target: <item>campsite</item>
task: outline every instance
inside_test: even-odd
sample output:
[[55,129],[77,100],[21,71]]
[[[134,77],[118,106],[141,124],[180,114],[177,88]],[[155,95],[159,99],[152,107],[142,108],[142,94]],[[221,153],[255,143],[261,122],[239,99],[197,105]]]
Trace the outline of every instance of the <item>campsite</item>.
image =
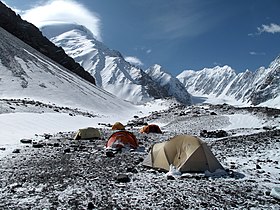
[[[58,133],[40,134],[31,139],[32,143],[24,141],[15,147],[12,153],[0,159],[1,164],[0,209],[7,207],[11,209],[280,209],[280,204],[275,195],[280,182],[279,151],[280,145],[279,110],[275,109],[253,108],[237,108],[227,105],[214,105],[186,106],[176,105],[164,110],[154,111],[145,116],[136,117],[126,122],[121,122],[125,130],[112,130],[115,121],[108,123],[99,122],[99,129],[90,129],[93,136],[87,136],[82,139],[84,126],[79,130],[65,130]],[[173,167],[169,169],[148,167],[145,160],[151,151],[152,145],[161,144],[177,136],[187,135],[199,142],[203,141],[217,162],[217,170],[211,170],[203,172],[183,172]],[[118,132],[127,132],[133,134],[137,140],[137,148],[123,145],[122,149],[112,150],[109,154],[106,147],[111,136]],[[140,133],[141,128],[149,123],[158,125],[163,133]],[[216,136],[204,137],[199,134],[203,131],[211,134],[223,130],[227,135],[223,137]],[[80,138],[73,139],[79,132]],[[181,159],[177,157],[177,162]]]
[[280,69],[279,40],[279,0],[263,1],[206,1],[112,1],[40,0],[18,1],[0,0],[0,205],[0,210],[28,209],[35,210],[109,210],[130,209],[134,210],[223,209],[280,210]]

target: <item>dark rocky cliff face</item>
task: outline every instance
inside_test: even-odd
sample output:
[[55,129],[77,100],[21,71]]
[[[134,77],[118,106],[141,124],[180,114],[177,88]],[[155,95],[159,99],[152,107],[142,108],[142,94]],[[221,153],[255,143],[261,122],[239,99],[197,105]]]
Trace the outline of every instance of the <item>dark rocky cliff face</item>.
[[62,48],[55,45],[45,37],[44,37],[39,29],[32,24],[28,22],[21,19],[22,18],[0,1],[0,27],[4,28],[7,31],[23,41],[32,47],[40,52],[58,63],[64,67],[75,73],[86,80],[94,84],[95,84],[95,80],[93,76],[88,72],[83,69],[78,63],[76,63],[74,59],[68,56]]
[[257,86],[251,96],[250,99],[251,100],[253,105],[257,105],[261,103],[265,102],[269,100],[274,99],[279,96],[280,90],[280,65],[280,58],[278,55],[278,58],[272,63],[275,64],[270,66],[271,70],[262,83]]

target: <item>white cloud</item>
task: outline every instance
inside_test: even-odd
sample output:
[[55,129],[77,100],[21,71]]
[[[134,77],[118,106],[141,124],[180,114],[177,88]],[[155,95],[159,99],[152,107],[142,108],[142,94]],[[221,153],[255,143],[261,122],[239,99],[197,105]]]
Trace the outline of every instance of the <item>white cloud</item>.
[[150,49],[149,49],[145,51],[147,52],[145,53],[149,54],[153,51]]
[[153,50],[144,46],[140,47],[135,47],[134,49],[135,51],[139,51],[143,52],[147,54],[150,54],[152,51]]
[[263,24],[262,26],[257,28],[259,33],[261,33],[265,32],[274,34],[275,33],[280,33],[280,25],[273,23],[269,24],[271,25],[265,25]]
[[219,62],[214,62],[213,65],[216,66],[221,66],[223,65]]
[[84,6],[76,1],[72,0],[50,0],[41,5],[35,7],[22,13],[22,18],[32,23],[38,27],[41,27],[50,23],[51,22],[58,22],[75,23],[86,26],[100,42],[101,40],[101,25],[99,16],[97,14],[90,11]]
[[141,66],[144,65],[140,59],[136,57],[131,56],[127,56],[126,55],[125,60],[133,65],[137,66]]
[[265,55],[265,53],[263,52],[256,52],[252,51],[248,53],[251,55]]

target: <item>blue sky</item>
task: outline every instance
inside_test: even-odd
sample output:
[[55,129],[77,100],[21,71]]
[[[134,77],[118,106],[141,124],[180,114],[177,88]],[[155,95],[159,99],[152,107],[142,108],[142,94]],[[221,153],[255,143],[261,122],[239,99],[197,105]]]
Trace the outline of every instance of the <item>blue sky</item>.
[[[262,66],[267,67],[280,53],[280,0],[174,0],[82,0],[78,1],[70,0],[45,1],[39,0],[4,0],[5,3],[14,9],[17,9],[21,16],[36,25],[36,21],[57,19],[61,18],[65,21],[68,19],[85,25],[91,29],[98,39],[105,43],[108,47],[117,50],[144,69],[156,63],[161,65],[169,72],[175,75],[186,69],[199,70],[205,67],[213,67],[217,65],[228,65],[239,72],[249,69],[253,71]],[[54,8],[40,7],[44,10],[38,10],[39,6],[52,4]],[[54,6],[54,2],[61,3]]]

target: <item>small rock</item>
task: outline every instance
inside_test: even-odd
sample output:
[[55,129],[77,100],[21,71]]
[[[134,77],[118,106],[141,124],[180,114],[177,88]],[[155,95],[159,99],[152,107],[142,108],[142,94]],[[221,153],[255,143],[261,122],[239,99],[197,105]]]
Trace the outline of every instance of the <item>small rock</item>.
[[113,151],[111,150],[106,150],[106,153],[105,153],[107,157],[114,157],[115,155]]
[[261,169],[260,165],[258,164],[256,164],[256,169]]
[[175,180],[175,178],[173,176],[169,175],[165,176],[167,177],[167,180]]
[[269,126],[264,126],[263,129],[266,130],[272,130],[273,128]]
[[95,208],[93,203],[91,202],[89,202],[87,208],[89,210],[91,210]]
[[21,139],[20,142],[26,144],[31,144],[32,143],[32,139]]
[[51,139],[49,138],[53,136],[49,134],[48,134],[44,134],[45,139]]
[[33,143],[32,147],[33,146],[35,148],[41,148],[45,145],[38,143]]
[[124,174],[120,174],[116,177],[116,181],[118,182],[127,183],[125,182],[130,182],[130,179],[128,175]]
[[64,148],[64,153],[70,153],[71,151],[71,149],[69,148],[65,149]]
[[14,153],[20,153],[20,149],[15,149],[11,152]]
[[127,170],[127,172],[136,173],[138,173],[138,170],[136,168],[132,167],[128,167]]
[[59,147],[61,145],[59,143],[55,143],[54,142],[53,147]]
[[217,115],[217,113],[213,112],[211,112],[210,115]]
[[201,206],[204,208],[208,207],[208,203],[204,202],[201,202]]
[[144,158],[140,157],[136,160],[135,161],[136,166],[137,165],[144,161]]
[[268,196],[270,195],[270,191],[265,191],[265,195]]
[[236,169],[236,166],[234,165],[230,165],[230,169]]

